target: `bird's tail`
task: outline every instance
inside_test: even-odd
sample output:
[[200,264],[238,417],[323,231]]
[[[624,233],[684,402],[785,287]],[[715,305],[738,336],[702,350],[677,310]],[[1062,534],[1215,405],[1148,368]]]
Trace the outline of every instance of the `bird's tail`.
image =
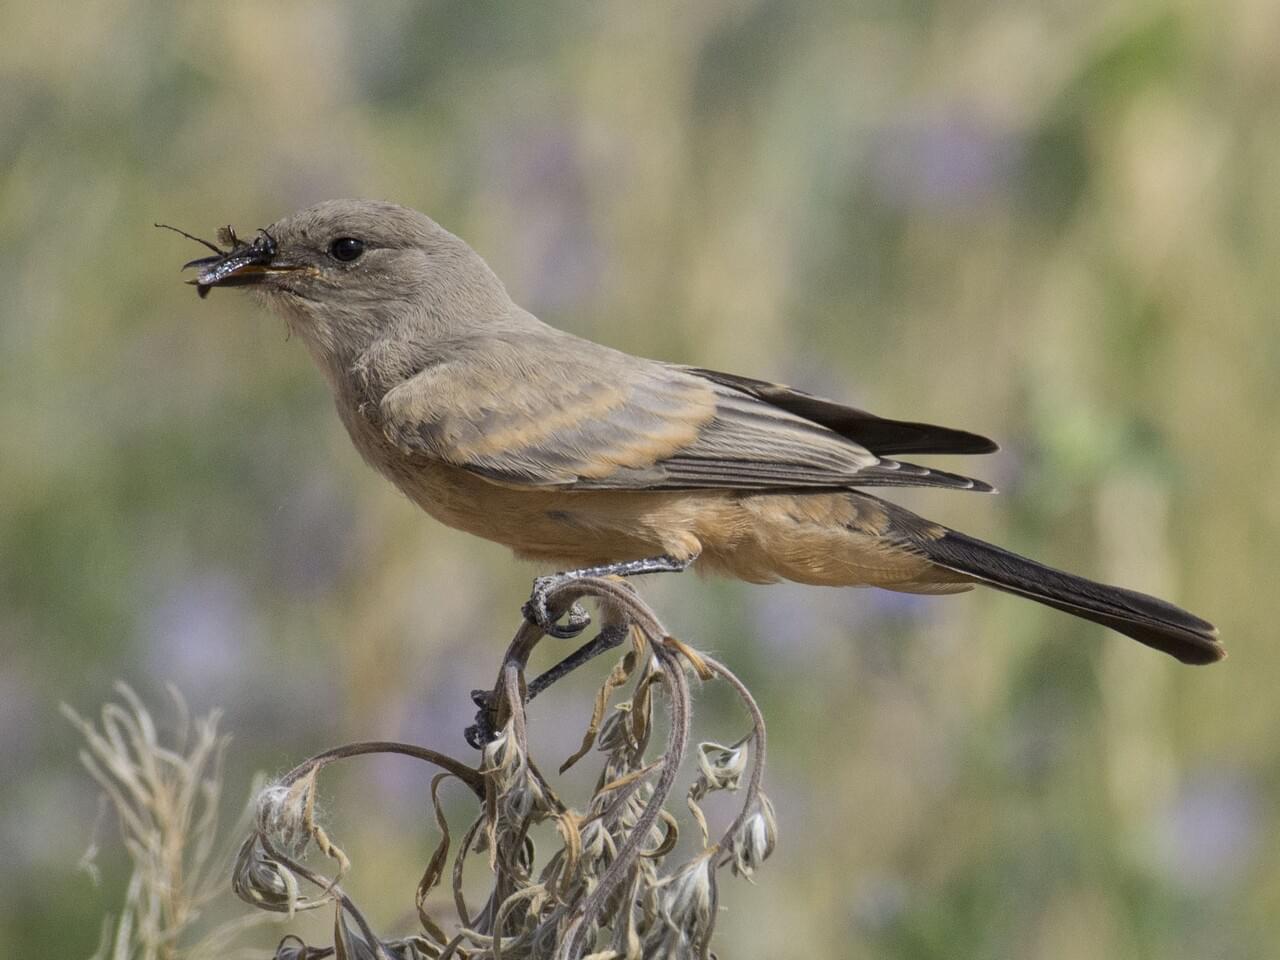
[[1110,628],[1189,664],[1210,664],[1226,656],[1213,625],[1168,602],[1131,590],[1102,584],[1043,565],[996,546],[949,529],[939,538],[916,542],[934,564],[996,589],[1022,596]]

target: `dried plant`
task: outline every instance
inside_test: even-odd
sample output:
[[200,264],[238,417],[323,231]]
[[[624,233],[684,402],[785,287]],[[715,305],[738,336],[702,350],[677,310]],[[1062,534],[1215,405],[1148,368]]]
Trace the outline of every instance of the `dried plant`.
[[[561,798],[529,751],[525,665],[545,633],[532,623],[523,623],[506,652],[494,689],[476,696],[482,712],[468,739],[484,743],[478,768],[424,747],[394,742],[351,743],[314,756],[256,794],[250,831],[235,859],[231,884],[241,899],[267,912],[287,915],[328,906],[334,910],[333,943],[315,947],[288,935],[276,947],[277,960],[423,960],[431,958],[466,960],[708,958],[718,910],[717,877],[723,867],[750,879],[775,846],[776,824],[771,805],[760,789],[765,757],[765,726],[749,690],[725,667],[672,637],[626,583],[609,577],[558,581],[549,594],[551,609],[563,611],[590,597],[600,606],[600,630],[628,637],[631,644],[600,687],[580,748],[560,766],[561,774],[596,750],[601,765],[590,796],[576,808]],[[332,762],[368,754],[395,754],[439,767],[429,791],[440,839],[416,888],[419,932],[398,939],[379,936],[341,884],[353,864],[316,819],[318,776]],[[724,681],[738,694],[749,716],[750,730],[728,746],[704,742],[696,748],[697,775],[684,800],[700,833],[696,851],[685,859],[677,855],[681,821],[670,807],[676,779],[688,756],[692,715],[691,682]],[[475,796],[476,814],[457,840],[439,799],[442,784],[457,779]],[[739,813],[720,837],[713,841],[700,804],[710,792],[742,790]],[[132,824],[149,788],[126,800],[115,782],[137,780],[134,771],[104,776],[89,757],[86,761],[122,813],[127,836],[144,833]],[[471,854],[486,854],[490,877],[485,902],[473,910],[464,893],[464,874]],[[98,755],[119,754],[122,743],[150,736],[142,724],[137,735],[102,737],[77,718]],[[163,903],[146,914],[160,931],[171,930],[182,918]],[[536,849],[530,831],[540,823],[554,824],[556,841],[546,854]],[[446,886],[452,890],[447,912],[433,907],[432,892]],[[200,740],[214,738],[204,753],[220,758],[221,746],[207,721]],[[313,853],[328,859],[327,871],[306,862]],[[660,751],[650,743],[663,726],[667,735]],[[159,860],[173,857],[161,831]],[[143,713],[129,693],[135,715]]]
[[[86,743],[79,756],[114,810],[132,869],[119,919],[107,918],[95,960],[222,960],[234,954],[229,945],[242,931],[256,924],[257,917],[243,917],[213,926],[197,935],[197,924],[208,904],[224,891],[234,848],[219,849],[218,823],[227,737],[218,735],[218,711],[193,720],[179,692],[169,689],[178,722],[170,742],[162,743],[150,713],[129,686],[116,684],[124,704],[108,703],[101,710],[100,728],[64,704],[61,711],[80,729]],[[96,879],[96,838],[82,860],[82,867]]]

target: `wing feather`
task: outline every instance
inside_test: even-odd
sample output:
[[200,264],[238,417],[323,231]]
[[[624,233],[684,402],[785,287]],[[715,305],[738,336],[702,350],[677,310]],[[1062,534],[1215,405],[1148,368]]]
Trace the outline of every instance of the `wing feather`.
[[889,459],[840,431],[790,410],[741,384],[764,384],[632,357],[552,330],[545,343],[530,343],[528,338],[469,340],[386,393],[378,407],[386,436],[407,453],[423,453],[502,483],[578,490],[775,489],[830,489],[860,486],[935,486],[990,491],[981,481]]
[[785,385],[696,367],[685,367],[689,372],[825,427],[862,445],[877,454],[891,456],[906,454],[984,454],[998,451],[998,444],[986,437],[966,431],[931,424],[882,418],[863,410],[815,396]]

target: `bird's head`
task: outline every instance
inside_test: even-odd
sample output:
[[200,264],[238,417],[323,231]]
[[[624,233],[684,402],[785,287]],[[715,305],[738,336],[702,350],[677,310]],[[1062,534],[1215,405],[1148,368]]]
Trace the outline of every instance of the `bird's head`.
[[312,346],[329,355],[357,352],[379,338],[414,332],[444,333],[455,317],[478,317],[503,310],[509,302],[500,282],[471,248],[422,213],[387,202],[362,200],[331,200],[303,209],[259,230],[251,239],[239,238],[229,226],[218,232],[221,246],[200,240],[216,253],[184,265],[199,271],[191,282],[203,298],[214,287],[251,287]]

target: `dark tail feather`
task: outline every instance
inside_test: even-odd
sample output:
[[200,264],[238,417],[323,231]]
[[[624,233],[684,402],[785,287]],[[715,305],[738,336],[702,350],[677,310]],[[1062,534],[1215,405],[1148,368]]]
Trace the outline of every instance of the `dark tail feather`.
[[1218,640],[1215,626],[1167,602],[1141,593],[1092,581],[1044,565],[950,529],[940,538],[919,543],[933,563],[995,588],[1027,598],[1108,627],[1189,664],[1210,664],[1227,656]]

